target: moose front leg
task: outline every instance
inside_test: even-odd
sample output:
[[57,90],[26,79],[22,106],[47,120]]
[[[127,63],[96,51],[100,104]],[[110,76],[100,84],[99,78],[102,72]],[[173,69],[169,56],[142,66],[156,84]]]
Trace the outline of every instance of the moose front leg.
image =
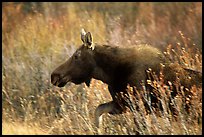
[[126,110],[123,108],[115,102],[113,101],[108,102],[103,104],[101,104],[96,108],[95,113],[95,121],[96,127],[100,128],[99,127],[99,126],[102,121],[102,115],[103,113],[116,114],[120,114],[124,112]]
[[103,104],[101,104],[96,108],[95,115],[95,122],[97,127],[99,127],[100,124],[102,120],[102,114],[104,113],[108,113],[113,115],[116,114],[121,114],[126,111],[125,103],[121,97],[121,95],[119,94],[117,94],[117,90],[114,90],[116,89],[110,86],[108,86],[109,91],[113,100],[113,101],[108,102]]

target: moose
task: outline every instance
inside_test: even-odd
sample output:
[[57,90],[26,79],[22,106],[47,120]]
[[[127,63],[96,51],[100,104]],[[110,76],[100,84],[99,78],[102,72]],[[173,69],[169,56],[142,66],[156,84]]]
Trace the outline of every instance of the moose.
[[[52,72],[51,77],[51,83],[56,86],[61,87],[65,86],[68,82],[72,82],[75,84],[80,84],[84,82],[89,87],[92,78],[100,80],[108,85],[108,89],[112,98],[112,101],[102,104],[97,107],[95,111],[95,118],[96,126],[99,127],[100,119],[103,113],[116,114],[120,114],[126,112],[128,104],[122,101],[119,102],[117,96],[119,92],[127,92],[127,85],[134,86],[141,90],[141,86],[140,82],[143,81],[148,90],[152,90],[147,82],[148,78],[146,70],[150,68],[157,74],[161,73],[160,72],[160,68],[161,62],[165,66],[164,68],[165,82],[168,83],[168,81],[175,81],[176,77],[176,73],[180,75],[181,84],[185,86],[185,87],[189,87],[194,84],[200,84],[202,77],[201,75],[198,82],[198,75],[184,68],[179,67],[175,67],[172,63],[167,60],[162,52],[156,48],[148,45],[140,45],[133,47],[128,48],[124,48],[106,45],[99,45],[93,42],[91,33],[89,32],[86,33],[84,29],[82,29],[81,34],[81,39],[83,43],[69,59],[64,63],[58,67]],[[187,78],[191,75],[191,79]],[[156,100],[153,97],[152,101]]]

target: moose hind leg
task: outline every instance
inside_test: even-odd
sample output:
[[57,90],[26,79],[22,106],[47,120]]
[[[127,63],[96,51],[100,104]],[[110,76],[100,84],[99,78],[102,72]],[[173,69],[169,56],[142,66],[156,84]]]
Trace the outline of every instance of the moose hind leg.
[[118,104],[113,101],[109,102],[106,103],[102,104],[101,104],[96,108],[95,113],[95,121],[96,127],[100,128],[99,127],[100,123],[101,125],[102,119],[102,115],[103,113],[116,114],[120,114],[124,112],[124,109],[118,105]]

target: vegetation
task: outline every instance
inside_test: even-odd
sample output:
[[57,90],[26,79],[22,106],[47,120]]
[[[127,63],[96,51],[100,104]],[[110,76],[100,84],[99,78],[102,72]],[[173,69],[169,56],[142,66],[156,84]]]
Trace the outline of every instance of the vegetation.
[[[183,96],[184,89],[180,84],[180,93],[173,101],[174,105],[179,112],[176,120],[172,117],[166,104],[171,88],[162,83],[163,76],[154,76],[155,80],[150,82],[162,96],[161,100],[164,111],[160,117],[154,113],[146,115],[144,109],[144,105],[141,100],[144,95],[145,98],[145,86],[143,91],[138,91],[133,87],[129,87],[130,99],[134,108],[140,105],[140,111],[136,110],[115,116],[107,114],[103,115],[103,123],[101,128],[97,129],[94,124],[94,113],[95,109],[99,104],[107,102],[111,100],[107,86],[100,81],[92,80],[89,88],[83,84],[79,85],[70,84],[62,88],[54,87],[50,82],[50,74],[57,66],[69,58],[81,43],[80,36],[80,31],[82,27],[91,32],[94,38],[94,42],[113,45],[124,46],[132,46],[143,43],[152,45],[161,49],[174,62],[191,69],[201,71],[202,69],[202,3],[131,3],[68,3],[34,3],[4,2],[2,5],[2,116],[2,126],[3,134],[115,134],[198,134],[202,134],[202,88],[194,86],[190,89],[188,98]],[[191,112],[184,111],[185,104],[189,104]],[[130,94],[137,94],[136,98]]]

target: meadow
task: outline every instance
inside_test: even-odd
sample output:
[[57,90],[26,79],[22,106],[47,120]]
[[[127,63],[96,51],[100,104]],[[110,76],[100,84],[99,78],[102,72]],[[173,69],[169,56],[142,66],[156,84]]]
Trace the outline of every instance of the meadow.
[[[146,96],[144,85],[142,91],[138,91],[133,87],[128,88],[130,94],[137,94],[136,98],[132,96],[130,98],[133,103],[133,107],[140,106],[140,111],[129,112],[119,115],[114,115],[104,114],[102,126],[99,130],[94,126],[94,111],[99,104],[107,102],[111,100],[107,85],[100,81],[92,79],[90,87],[88,87],[84,84],[78,85],[70,84],[62,88],[54,87],[50,81],[50,76],[53,70],[68,59],[82,43],[80,36],[80,29],[84,28],[92,33],[93,37],[93,41],[99,44],[106,44],[123,47],[134,46],[141,44],[149,44],[162,50],[166,56],[170,58],[175,63],[197,71],[202,71],[202,3],[197,2],[181,3],[183,2],[167,3],[144,3],[140,2],[116,3],[101,2],[85,3],[43,3],[2,2],[2,7],[2,134],[25,134],[76,135],[80,134],[89,135],[105,134],[112,135],[133,135],[137,134],[146,135],[164,135],[168,134],[173,135],[198,135],[202,134],[202,87],[194,86],[188,90],[190,96],[184,97],[182,84],[179,92],[181,93],[175,99],[171,98],[178,112],[177,119],[174,119],[170,113],[167,103],[167,97],[169,92],[171,92],[171,88],[163,84],[161,76],[154,76],[155,80],[149,83],[156,87],[162,96],[161,100],[164,111],[162,115],[158,116],[154,113],[146,116],[141,96]],[[190,107],[190,113],[184,111],[186,104]]]

